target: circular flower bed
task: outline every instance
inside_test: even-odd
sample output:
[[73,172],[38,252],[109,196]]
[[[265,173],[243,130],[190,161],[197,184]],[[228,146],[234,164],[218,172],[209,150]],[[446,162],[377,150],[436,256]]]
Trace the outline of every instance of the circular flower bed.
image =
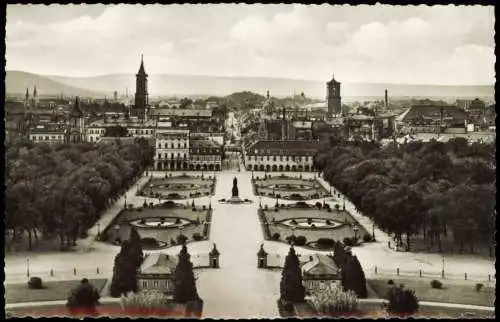
[[130,222],[130,224],[140,228],[176,228],[185,226],[190,223],[188,220],[181,218],[161,218],[156,217],[152,218],[146,218],[137,220]]
[[330,229],[339,227],[344,224],[329,219],[311,218],[297,218],[285,220],[279,223],[290,227],[303,228],[310,229],[308,228]]

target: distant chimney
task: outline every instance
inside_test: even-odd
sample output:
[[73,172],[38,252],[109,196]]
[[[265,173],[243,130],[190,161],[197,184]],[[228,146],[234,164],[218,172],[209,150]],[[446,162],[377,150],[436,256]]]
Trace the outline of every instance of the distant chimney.
[[385,101],[384,106],[386,110],[388,107],[388,91],[389,90],[385,89],[385,99],[384,103]]

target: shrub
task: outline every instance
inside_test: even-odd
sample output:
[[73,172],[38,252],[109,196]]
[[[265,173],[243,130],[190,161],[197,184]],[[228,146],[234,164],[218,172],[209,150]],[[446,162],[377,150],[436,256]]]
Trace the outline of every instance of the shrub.
[[358,300],[355,292],[349,290],[345,292],[335,284],[331,283],[322,283],[311,291],[312,298],[311,302],[316,311],[321,315],[329,316],[352,312],[356,312],[358,308]]
[[186,236],[182,234],[181,234],[177,236],[177,240],[178,244],[182,244],[186,242],[187,242],[188,239],[187,236]]
[[137,208],[138,213],[139,212],[142,212],[143,208],[142,210],[142,206],[141,208]]
[[336,211],[339,211],[340,207],[340,205],[339,204],[335,204],[335,206],[334,206]]
[[326,225],[331,225],[331,221],[328,219],[325,221]]
[[415,313],[419,307],[418,300],[413,290],[406,290],[402,284],[400,287],[394,287],[390,289],[387,295],[387,298],[389,302],[387,306],[387,311],[390,313],[409,315]]
[[292,219],[291,222],[293,225],[297,225],[298,224],[296,220],[294,219]]
[[28,288],[31,289],[42,289],[43,287],[42,279],[39,277],[31,277],[29,281],[28,282]]
[[316,242],[318,246],[323,247],[333,247],[335,243],[335,241],[333,239],[329,238],[319,238]]
[[308,225],[311,225],[313,221],[312,218],[307,218],[307,221]]
[[121,308],[126,311],[129,310],[132,312],[140,314],[145,315],[163,312],[167,312],[169,305],[169,299],[161,292],[157,290],[144,290],[137,293],[130,292],[125,295],[121,297],[120,304]]
[[443,285],[441,281],[437,280],[432,280],[430,283],[431,287],[435,289],[442,289]]
[[395,285],[394,281],[391,279],[389,279],[387,283],[389,285]]
[[202,210],[206,210],[206,205],[202,205]]
[[367,233],[367,235],[366,233],[363,237],[364,242],[370,242],[372,241],[372,237],[371,235]]
[[323,206],[323,208],[328,209],[326,210],[331,210],[331,208],[329,204],[327,203],[326,202]]
[[315,205],[318,209],[321,209],[322,208],[322,204],[320,202],[316,202]]
[[204,238],[198,233],[193,233],[192,238],[193,236],[193,240],[198,241],[200,241]]
[[268,205],[266,205],[268,204],[264,205],[264,209],[267,210],[268,210]]
[[484,286],[485,285],[481,283],[477,283],[476,282],[475,287],[476,292],[480,292],[481,290]]
[[296,202],[296,207],[301,208],[308,208],[309,206],[306,202],[302,201]]
[[280,238],[280,234],[276,232],[277,233],[274,233],[271,237],[272,240],[279,240]]
[[279,212],[279,208],[277,206],[274,210],[275,212]]
[[141,219],[140,222],[141,225],[145,225],[146,223],[146,219]]
[[291,244],[293,240],[294,244],[296,240],[296,236],[295,235],[291,235],[287,237],[284,239],[288,242],[287,243]]
[[170,242],[172,246],[175,246],[177,243],[175,239],[173,238],[171,238]]
[[157,247],[159,245],[158,241],[154,238],[150,237],[146,237],[141,239],[141,244],[145,247]]
[[298,246],[304,246],[306,244],[307,240],[305,236],[301,235],[297,236],[295,240],[295,244]]
[[348,237],[345,237],[343,240],[343,244],[347,246],[353,246],[354,244],[352,238]]
[[181,219],[180,218],[176,218],[175,223],[176,225],[177,223],[177,225],[181,223]]

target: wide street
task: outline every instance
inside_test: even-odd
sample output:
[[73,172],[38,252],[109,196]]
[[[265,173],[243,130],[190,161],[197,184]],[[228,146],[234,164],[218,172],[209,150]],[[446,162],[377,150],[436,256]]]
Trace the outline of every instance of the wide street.
[[[276,302],[279,296],[280,271],[257,269],[257,252],[262,242],[270,257],[270,262],[283,261],[289,249],[288,245],[282,243],[264,240],[257,213],[259,198],[253,195],[251,183],[251,174],[243,169],[239,172],[234,170],[217,173],[216,195],[212,198],[213,213],[210,242],[196,242],[187,246],[194,262],[204,259],[215,242],[220,253],[220,269],[203,269],[198,271],[198,292],[204,300],[204,316],[216,318],[232,317],[237,318],[262,317],[278,317]],[[94,227],[90,229],[88,238],[78,241],[78,249],[72,252],[30,253],[7,254],[5,258],[6,283],[22,283],[26,281],[27,259],[29,259],[31,276],[41,276],[44,280],[71,279],[79,279],[83,277],[95,277],[98,266],[101,276],[111,277],[114,256],[118,253],[119,247],[94,241],[95,236],[99,230],[115,216],[124,203],[123,197],[101,217],[100,228]],[[365,270],[366,276],[372,276],[375,265],[380,269],[423,270],[440,272],[442,268],[442,256],[438,254],[426,254],[397,252],[386,247],[389,237],[379,230],[374,229],[378,242],[353,248]],[[453,272],[460,275],[467,270],[471,276],[494,274],[494,261],[463,255],[450,255],[446,257],[445,268],[446,274]],[[238,178],[239,197],[253,200],[252,204],[229,205],[217,203],[219,199],[231,197],[231,188],[234,177]],[[370,220],[356,212],[352,204],[346,199],[346,207],[369,232],[372,228]],[[136,184],[127,193],[127,203],[141,205],[145,198],[135,196]],[[174,255],[180,251],[178,246],[161,251]],[[262,203],[273,207],[276,199],[262,198]],[[297,252],[303,256],[314,251],[297,247]],[[208,204],[208,197],[197,198],[197,204]],[[48,273],[52,269],[56,272],[51,278]],[[77,268],[78,275],[73,275],[73,268]],[[314,177],[311,172],[302,177]],[[145,182],[146,178],[139,180],[139,185]],[[162,176],[159,172],[153,176]],[[263,173],[254,173],[256,177]],[[335,200],[331,197],[327,202]],[[158,203],[157,199],[150,200]]]

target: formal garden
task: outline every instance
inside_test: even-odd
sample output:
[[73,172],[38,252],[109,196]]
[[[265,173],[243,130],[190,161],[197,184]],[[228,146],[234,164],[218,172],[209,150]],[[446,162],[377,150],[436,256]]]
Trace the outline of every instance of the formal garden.
[[298,177],[292,177],[282,174],[279,176],[272,176],[266,173],[263,177],[253,177],[253,186],[255,195],[276,198],[280,198],[286,200],[296,200],[294,201],[317,199],[331,197],[331,193],[324,188],[315,178],[302,178],[302,174]]
[[167,200],[183,200],[187,199],[213,195],[215,190],[216,178],[215,176],[202,174],[194,176],[185,174],[178,176],[174,176],[170,173],[165,175],[165,178],[151,178],[136,195],[157,198]]
[[363,242],[369,242],[373,240],[372,236],[345,210],[342,209],[339,205],[335,205],[333,209],[328,203],[324,203],[317,202],[314,206],[303,202],[298,202],[294,204],[280,204],[271,208],[266,205],[258,210],[260,219],[266,239],[289,243],[293,242],[296,246],[305,246],[317,249],[330,249],[334,247],[335,242],[341,242],[348,246],[355,246]]
[[139,234],[144,249],[159,249],[177,245],[186,242],[207,240],[209,238],[210,224],[212,210],[211,205],[198,205],[193,201],[183,204],[167,201],[161,204],[149,204],[145,201],[143,205],[139,207],[129,205],[118,214],[114,220],[100,235],[100,240],[112,243],[118,245],[128,238],[131,228],[135,227]]

